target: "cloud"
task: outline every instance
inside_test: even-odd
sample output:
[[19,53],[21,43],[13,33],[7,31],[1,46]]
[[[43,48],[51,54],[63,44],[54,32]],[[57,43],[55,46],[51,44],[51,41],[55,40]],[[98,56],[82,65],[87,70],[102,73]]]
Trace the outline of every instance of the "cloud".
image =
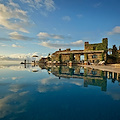
[[31,40],[37,40],[37,38],[30,37],[20,34],[17,32],[13,32],[9,33],[9,38],[0,38],[0,41],[5,41],[18,40],[30,41]]
[[9,6],[18,7],[19,9],[20,6],[12,1],[13,0],[9,0],[9,5],[8,3]]
[[16,58],[15,56],[15,58],[8,56],[0,56],[0,61],[18,61],[25,60],[22,58]]
[[[8,56],[3,56],[5,55],[1,56],[0,57],[0,61],[24,61],[25,59],[28,60],[32,61],[34,59],[39,60],[41,57],[42,56],[44,55],[41,53],[36,52],[34,53],[22,54],[18,53],[16,54],[12,54]],[[36,55],[38,56],[38,58],[34,58],[31,56]],[[13,44],[13,46],[14,46],[14,45]]]
[[12,44],[12,47],[14,47],[17,48],[15,47],[19,48],[23,48],[23,46]]
[[22,3],[26,3],[27,4],[31,7],[35,9],[37,9],[41,8],[41,11],[43,9],[47,11],[53,11],[57,8],[55,8],[55,4],[53,0],[21,0]]
[[9,34],[10,38],[10,39],[19,40],[32,40],[35,39],[30,37],[24,36],[22,35],[17,32],[13,32]]
[[96,8],[100,6],[101,6],[101,2],[94,4],[93,6]]
[[82,14],[78,14],[77,16],[78,18],[82,18],[84,16]]
[[74,47],[79,47],[83,45],[83,41],[81,40],[77,40],[79,41],[68,43],[62,43],[58,42],[54,43],[50,42],[51,41],[39,43],[39,45],[41,45],[45,47],[57,49],[60,48],[66,48],[71,47],[69,48]]
[[45,0],[44,3],[47,10],[50,11],[55,10],[55,5],[53,0]]
[[37,36],[39,37],[39,39],[43,40],[56,39],[64,39],[64,36],[60,35],[50,34],[44,32],[40,32]]
[[70,21],[72,19],[68,16],[64,16],[62,19],[65,21]]
[[3,44],[0,46],[5,47],[9,45],[7,45]]
[[5,47],[9,45],[3,44],[5,43],[0,43],[0,46]]
[[7,38],[0,38],[0,41],[11,41],[11,39]]
[[[25,29],[31,25],[28,19],[27,12],[22,10],[17,7],[19,6],[11,1],[13,0],[11,0],[9,1],[10,5],[6,5],[6,7],[4,4],[0,4],[0,27],[12,30],[20,31],[22,32],[29,33],[29,31]],[[13,7],[9,6],[11,5],[15,7]]]
[[120,26],[116,26],[116,28],[115,26],[111,32],[108,32],[108,35],[120,34]]

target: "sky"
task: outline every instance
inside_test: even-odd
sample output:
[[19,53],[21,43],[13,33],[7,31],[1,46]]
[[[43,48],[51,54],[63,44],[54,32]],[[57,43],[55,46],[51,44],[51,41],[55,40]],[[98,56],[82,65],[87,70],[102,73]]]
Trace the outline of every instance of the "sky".
[[70,49],[83,50],[84,48],[84,42],[89,42],[90,44],[94,43],[98,43],[102,42],[102,38],[108,38],[108,47],[111,48],[115,44],[118,48],[120,45],[120,1],[118,0],[0,0],[0,61],[6,60],[17,61],[24,59],[32,59],[32,55],[37,55],[40,57],[36,59],[38,59],[43,56],[48,56],[49,52],[51,54],[60,48],[63,49],[72,48]]

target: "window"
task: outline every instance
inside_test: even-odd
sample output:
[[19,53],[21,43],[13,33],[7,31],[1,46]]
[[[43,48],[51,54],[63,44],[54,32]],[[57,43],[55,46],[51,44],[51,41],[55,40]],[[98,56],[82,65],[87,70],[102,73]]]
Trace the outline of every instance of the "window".
[[92,58],[97,58],[97,55],[93,55]]
[[96,50],[96,47],[94,45],[93,50]]

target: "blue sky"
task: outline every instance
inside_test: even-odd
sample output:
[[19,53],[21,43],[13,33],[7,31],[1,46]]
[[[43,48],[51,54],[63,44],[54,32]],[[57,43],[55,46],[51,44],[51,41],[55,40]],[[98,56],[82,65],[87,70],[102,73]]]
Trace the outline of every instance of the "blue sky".
[[28,58],[35,54],[40,56],[46,56],[50,53],[54,52],[60,48],[64,49],[68,48],[75,49],[84,49],[84,42],[89,40],[89,43],[98,43],[102,41],[102,38],[107,37],[109,42],[109,48],[114,44],[118,47],[120,44],[120,1],[118,0],[73,0],[16,0],[0,0],[0,59],[3,60],[10,60],[8,59],[18,60],[22,58]]

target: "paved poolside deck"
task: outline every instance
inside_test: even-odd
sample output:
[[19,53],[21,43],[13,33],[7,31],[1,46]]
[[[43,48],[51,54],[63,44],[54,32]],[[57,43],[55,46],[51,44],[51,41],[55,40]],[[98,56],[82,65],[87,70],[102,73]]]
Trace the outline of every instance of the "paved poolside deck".
[[103,65],[105,66],[101,65],[82,65],[80,66],[87,67],[97,69],[104,71],[112,72],[119,73],[120,73],[120,66],[118,65]]

